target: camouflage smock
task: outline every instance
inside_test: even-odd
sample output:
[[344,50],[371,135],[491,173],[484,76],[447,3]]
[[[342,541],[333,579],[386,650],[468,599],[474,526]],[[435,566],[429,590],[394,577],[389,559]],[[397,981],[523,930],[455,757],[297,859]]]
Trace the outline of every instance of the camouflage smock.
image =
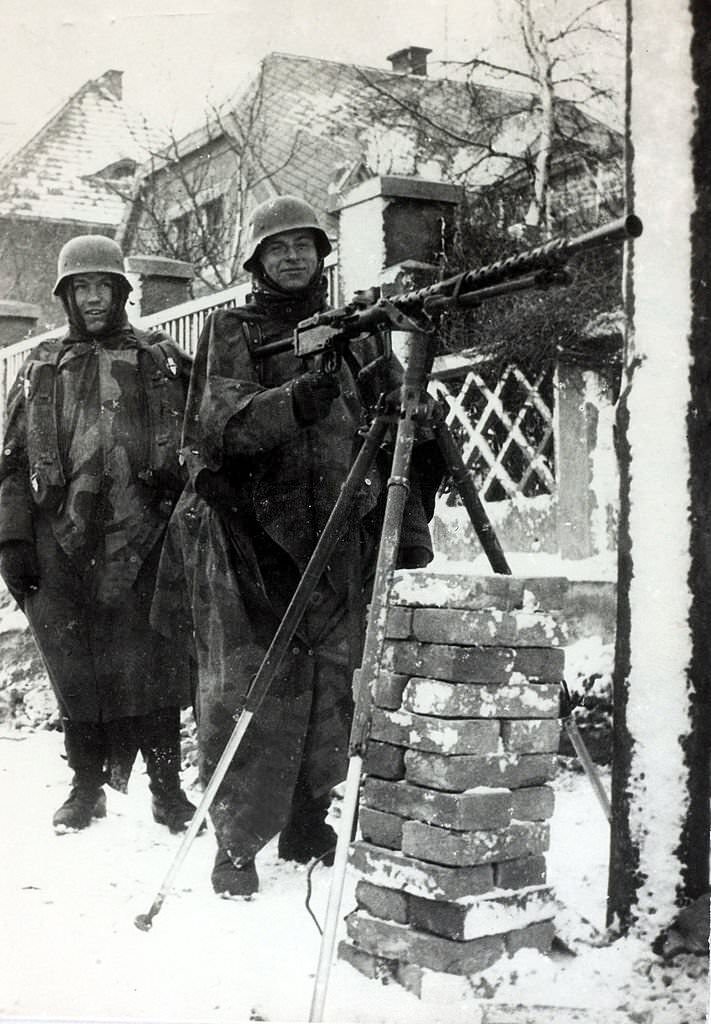
[[[0,469],[0,543],[21,539],[35,544],[41,573],[40,587],[21,602],[45,662],[63,715],[76,720],[96,721],[143,714],[189,701],[190,665],[175,658],[172,647],[150,628],[149,615],[161,540],[184,479],[177,452],[190,366],[189,357],[165,336],[143,334],[126,325],[97,342],[72,337],[42,343],[31,352],[9,394],[7,423]],[[165,447],[156,466],[152,463],[158,427]],[[37,411],[43,401],[50,413]]]
[[[344,363],[339,372],[341,392],[326,418],[309,427],[299,426],[292,407],[292,381],[305,367],[290,351],[259,359],[259,345],[290,336],[296,323],[320,307],[321,297],[311,305],[267,304],[259,294],[252,305],[213,313],[205,326],[196,353],[186,415],[183,453],[191,479],[172,517],[164,549],[154,605],[154,623],[174,637],[193,631],[198,669],[199,750],[202,781],[208,781],[228,739],[249,686],[301,576],[351,466],[363,413],[352,372]],[[352,511],[350,523],[312,597],[288,655],[252,721],[213,804],[212,817],[220,844],[238,858],[253,856],[286,822],[296,782],[317,798],[345,776],[352,704],[351,674],[360,661],[367,594],[376,554],[387,461],[372,467]],[[408,517],[409,529],[423,545],[430,541],[421,503],[418,515]],[[376,340],[368,336],[352,346],[362,364],[376,355]],[[240,428],[229,452],[225,449],[225,427],[234,416]]]

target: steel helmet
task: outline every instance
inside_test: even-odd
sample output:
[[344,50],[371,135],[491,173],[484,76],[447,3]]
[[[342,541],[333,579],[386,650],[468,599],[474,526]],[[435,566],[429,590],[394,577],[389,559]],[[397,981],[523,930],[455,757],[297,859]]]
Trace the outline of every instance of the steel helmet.
[[56,296],[63,281],[72,275],[88,273],[104,273],[117,275],[122,278],[129,291],[133,289],[125,274],[123,254],[118,244],[106,235],[79,235],[67,241],[60,251],[58,259],[57,278],[53,291]]
[[314,209],[305,201],[292,195],[286,195],[266,200],[254,209],[249,226],[249,245],[247,258],[243,264],[244,269],[253,274],[257,268],[257,252],[262,242],[273,235],[288,231],[308,228],[314,232],[318,256],[322,259],[331,252],[331,245],[326,234],[320,226]]

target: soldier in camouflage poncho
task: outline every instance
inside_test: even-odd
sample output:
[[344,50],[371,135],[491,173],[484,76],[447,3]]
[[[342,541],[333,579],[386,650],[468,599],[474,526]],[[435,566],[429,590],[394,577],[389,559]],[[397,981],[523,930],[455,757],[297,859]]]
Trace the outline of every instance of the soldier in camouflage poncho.
[[[191,479],[171,519],[158,580],[152,620],[169,635],[187,636],[193,629],[198,670],[198,736],[201,778],[207,783],[227,742],[249,686],[298,583],[352,463],[363,412],[353,366],[343,365],[336,375],[309,372],[291,352],[260,358],[259,347],[291,336],[297,322],[325,307],[323,259],[331,248],[309,205],[293,197],[282,197],[258,207],[253,218],[251,254],[244,267],[253,274],[253,300],[244,307],[213,312],[200,338],[192,375],[185,423],[183,452]],[[303,862],[332,850],[336,838],[326,819],[331,788],[345,777],[352,706],[351,677],[360,661],[368,590],[374,568],[388,459],[374,467],[364,485],[346,531],[312,597],[289,654],[255,714],[210,810],[219,845],[211,879],[216,892],[247,896],[259,888],[254,856],[278,832],[280,857]],[[432,558],[429,529],[415,480],[405,522],[403,565],[425,564]],[[366,337],[353,343],[355,357],[364,365],[378,353],[376,338]]]
[[78,236],[61,249],[56,293],[65,307],[70,330],[61,340],[43,342],[31,351],[9,395],[7,424],[0,466],[0,573],[27,617],[48,672],[61,711],[67,760],[75,775],[70,796],[53,818],[56,831],[79,830],[106,813],[104,780],[124,791],[139,748],[149,773],[154,818],[174,831],[183,830],[195,811],[180,787],[180,707],[190,700],[190,663],[177,660],[172,645],[150,629],[149,613],[163,533],[184,481],[177,456],[191,360],[165,335],[147,335],[130,327],[124,310],[131,286],[123,272],[123,259],[117,243],[102,236]]

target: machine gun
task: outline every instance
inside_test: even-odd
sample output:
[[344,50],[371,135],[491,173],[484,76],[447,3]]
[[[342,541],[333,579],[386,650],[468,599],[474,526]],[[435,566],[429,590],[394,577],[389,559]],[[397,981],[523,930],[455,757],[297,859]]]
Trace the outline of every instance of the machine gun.
[[448,308],[473,307],[497,294],[570,282],[565,265],[572,256],[586,249],[639,237],[643,228],[638,218],[632,215],[578,237],[551,241],[528,251],[420,289],[385,299],[370,293],[360,295],[355,302],[340,309],[325,311],[299,323],[293,337],[260,345],[254,355],[259,358],[292,350],[304,360],[319,358],[323,369],[336,369],[340,358],[349,359],[349,341],[367,332],[398,330],[407,333],[402,385],[398,395],[389,394],[379,403],[336,502],[297,587],[248,690],[234,728],[198,806],[181,845],[148,912],[137,916],[135,925],[148,932],[197,833],[244,736],[289,649],[298,626],[335,547],[351,519],[353,506],[387,435],[396,430],[360,670],[358,674],[349,750],[349,763],[326,916],[309,1020],[321,1022],[339,918],[349,846],[356,818],[362,763],[368,740],[371,711],[371,682],[378,677],[384,650],[389,597],[409,489],[410,469],[417,427],[430,428],[494,573],[510,574],[510,568],[480,500],[473,481],[439,408],[432,408],[426,400],[426,387],[435,352],[437,318]]
[[591,249],[617,244],[642,234],[642,222],[633,213],[575,237],[553,239],[534,248],[484,266],[461,273],[426,287],[383,298],[376,287],[358,293],[352,302],[342,307],[318,313],[298,323],[292,338],[268,343],[258,348],[257,357],[263,358],[289,350],[307,362],[314,360],[319,368],[327,372],[337,370],[350,341],[366,332],[433,328],[441,314],[450,309],[473,308],[492,298],[517,291],[571,284],[572,276],[567,266],[572,257]]

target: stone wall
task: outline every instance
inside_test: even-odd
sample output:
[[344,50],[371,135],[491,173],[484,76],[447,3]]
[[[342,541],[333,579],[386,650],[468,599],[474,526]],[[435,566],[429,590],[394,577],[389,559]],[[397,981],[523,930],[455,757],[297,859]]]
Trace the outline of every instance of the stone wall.
[[373,687],[374,707],[361,796],[360,839],[352,846],[351,863],[357,874],[356,907],[347,919],[348,938],[340,944],[339,955],[368,976],[397,981],[420,996],[442,988],[443,979],[466,990],[472,976],[523,946],[548,951],[553,937],[554,902],[546,881],[546,855],[555,796],[548,783],[555,773],[559,734],[559,695],[564,663],[558,611],[566,591],[565,581],[547,579],[539,597],[529,589],[532,583],[510,577],[466,577],[413,573],[398,577],[388,618],[386,662]]

